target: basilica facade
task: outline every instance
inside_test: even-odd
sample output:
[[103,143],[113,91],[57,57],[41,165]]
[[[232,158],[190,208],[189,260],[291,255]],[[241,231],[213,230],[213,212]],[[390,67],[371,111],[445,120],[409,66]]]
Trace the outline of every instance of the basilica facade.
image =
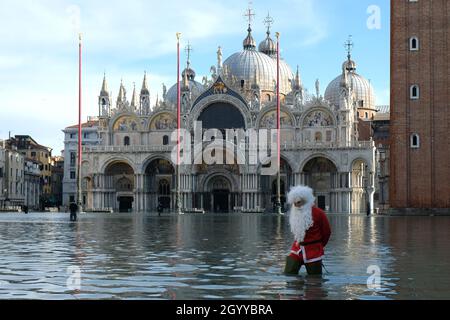
[[[341,69],[337,68],[338,77],[327,87],[324,97],[320,93],[320,85],[317,80],[315,94],[309,94],[303,86],[298,68],[295,73],[282,58],[280,65],[281,125],[281,199],[284,205],[287,192],[293,185],[306,184],[314,189],[318,206],[332,213],[365,213],[369,204],[373,210],[375,166],[375,146],[373,141],[360,141],[358,134],[358,119],[376,111],[373,91],[369,82],[356,73],[356,64],[349,54]],[[177,83],[168,90],[164,86],[162,99],[158,99],[155,106],[150,105],[150,91],[145,74],[140,93],[135,87],[129,103],[122,83],[117,100],[113,102],[105,77],[99,97],[98,145],[85,145],[83,152],[82,183],[85,210],[110,210],[125,212],[155,212],[159,203],[169,210],[176,210],[177,176],[172,154],[177,142],[172,140],[172,134],[177,127]],[[216,129],[222,132],[228,129],[258,130],[276,128],[277,118],[277,72],[276,45],[268,29],[266,38],[257,46],[250,25],[241,50],[224,60],[219,46],[215,65],[211,67],[211,76],[198,81],[189,57],[181,79],[181,127],[194,134],[196,123],[201,122],[203,130]],[[224,153],[234,155],[236,162],[224,164],[210,164],[202,160],[203,150],[208,148],[208,141],[199,142],[203,148],[192,145],[194,162],[179,166],[181,207],[186,211],[203,210],[207,212],[274,212],[277,189],[277,175],[262,175],[263,164],[252,164],[249,158],[251,146],[246,136],[241,141],[226,144]],[[236,159],[245,159],[244,164]],[[235,148],[239,144],[245,148]]]

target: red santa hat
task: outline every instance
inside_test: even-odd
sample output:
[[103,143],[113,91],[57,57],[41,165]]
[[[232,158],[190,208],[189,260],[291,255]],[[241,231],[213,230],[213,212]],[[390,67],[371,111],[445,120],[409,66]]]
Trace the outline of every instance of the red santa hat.
[[312,204],[315,202],[315,198],[313,194],[313,190],[309,187],[305,186],[297,186],[292,188],[288,195],[288,203],[291,205],[301,200],[305,200],[307,204]]

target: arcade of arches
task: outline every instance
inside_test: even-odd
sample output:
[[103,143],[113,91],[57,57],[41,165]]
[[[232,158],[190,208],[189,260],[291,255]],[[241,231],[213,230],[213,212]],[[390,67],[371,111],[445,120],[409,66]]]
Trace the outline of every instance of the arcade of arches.
[[[174,166],[166,159],[158,158],[151,161],[146,165],[144,174],[136,174],[131,165],[124,161],[114,161],[107,166],[103,175],[98,175],[93,178],[87,176],[83,181],[83,199],[85,207],[110,208],[118,212],[153,211],[161,204],[164,209],[172,210],[176,209],[176,172]],[[239,165],[194,165],[191,174],[182,173],[180,186],[183,208],[191,208],[202,209],[208,212],[221,213],[237,211],[250,212],[269,212],[274,209],[277,192],[277,176],[264,176],[257,174],[242,173]],[[291,187],[297,184],[304,184],[312,187],[315,193],[317,206],[329,212],[343,212],[360,213],[365,212],[372,196],[368,187],[372,178],[367,165],[363,160],[355,160],[352,165],[352,172],[340,172],[332,161],[324,157],[316,157],[306,162],[300,173],[294,173],[293,169],[286,159],[281,159],[281,203],[285,206],[287,193]]]

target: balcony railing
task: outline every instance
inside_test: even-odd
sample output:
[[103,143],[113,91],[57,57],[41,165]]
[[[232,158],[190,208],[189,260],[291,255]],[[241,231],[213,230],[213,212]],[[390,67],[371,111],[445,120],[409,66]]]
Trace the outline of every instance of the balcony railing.
[[[345,145],[340,145],[336,143],[298,143],[294,142],[281,144],[281,151],[306,150],[340,149],[369,149],[375,147],[374,141],[356,141]],[[100,146],[83,146],[83,152],[104,153],[120,153],[127,152],[136,153],[159,152],[172,152],[176,145],[159,146],[153,145],[116,146]],[[257,150],[259,149],[258,145],[250,144],[239,144],[239,149],[253,150]],[[267,150],[271,150],[271,146],[269,145]],[[194,150],[194,145],[192,145],[192,150]]]

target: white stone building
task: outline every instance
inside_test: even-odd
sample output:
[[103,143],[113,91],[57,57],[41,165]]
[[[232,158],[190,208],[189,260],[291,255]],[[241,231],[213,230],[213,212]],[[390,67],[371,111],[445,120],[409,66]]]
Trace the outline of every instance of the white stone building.
[[5,142],[2,140],[0,140],[0,210],[5,206],[6,190],[6,177],[5,179],[6,171],[6,155]]
[[39,167],[40,163],[31,159],[25,159],[24,166],[24,197],[25,195],[24,204],[31,210],[39,210],[40,198],[42,192],[41,181],[41,171]]
[[24,156],[13,147],[5,149],[5,155],[4,186],[3,194],[4,196],[4,207],[15,210],[20,208],[24,203],[25,196],[24,183]]
[[[78,125],[68,127],[63,130],[64,134],[64,148],[63,155],[65,160],[64,163],[63,192],[63,206],[68,207],[70,203],[76,201],[77,185],[76,176],[77,178],[77,161],[78,139]],[[97,128],[98,130],[98,119],[96,118],[90,117],[86,123],[82,124],[82,144],[85,146],[95,146],[99,144]]]
[[[355,213],[366,212],[368,202],[373,207],[375,160],[375,146],[373,141],[358,141],[358,110],[371,111],[375,109],[374,92],[369,82],[356,73],[356,64],[349,55],[340,70],[340,76],[329,85],[323,98],[320,93],[320,85],[317,80],[315,94],[311,95],[304,89],[298,69],[295,74],[285,60],[281,60],[280,81],[281,105],[281,190],[283,204],[290,187],[300,183],[310,185],[315,191],[318,206],[332,213]],[[85,145],[82,170],[85,210],[97,210],[111,208],[117,211],[155,211],[159,202],[174,211],[176,204],[176,167],[170,156],[175,146],[170,137],[176,127],[177,83],[167,91],[165,87],[163,97],[152,108],[150,104],[150,92],[145,74],[140,94],[134,89],[130,104],[122,83],[114,108],[105,77],[99,97],[99,123],[92,131],[98,131],[98,140]],[[182,74],[181,89],[181,126],[193,134],[196,122],[201,121],[204,129],[217,129],[222,132],[228,129],[273,129],[276,125],[276,44],[271,38],[270,29],[257,50],[250,26],[242,50],[223,61],[221,47],[217,53],[217,64],[211,68],[211,77],[198,82],[189,60]],[[276,193],[276,176],[261,175],[262,164],[250,164],[251,143],[244,137],[227,144],[225,153],[233,155],[234,159],[245,159],[245,164],[210,165],[202,159],[203,153],[194,148],[209,145],[208,141],[192,146],[192,159],[200,159],[200,163],[180,166],[182,207],[188,210],[196,208],[211,212],[272,212]],[[71,195],[73,181],[65,180],[65,200]],[[71,159],[67,145],[69,133],[66,128],[66,159]]]

